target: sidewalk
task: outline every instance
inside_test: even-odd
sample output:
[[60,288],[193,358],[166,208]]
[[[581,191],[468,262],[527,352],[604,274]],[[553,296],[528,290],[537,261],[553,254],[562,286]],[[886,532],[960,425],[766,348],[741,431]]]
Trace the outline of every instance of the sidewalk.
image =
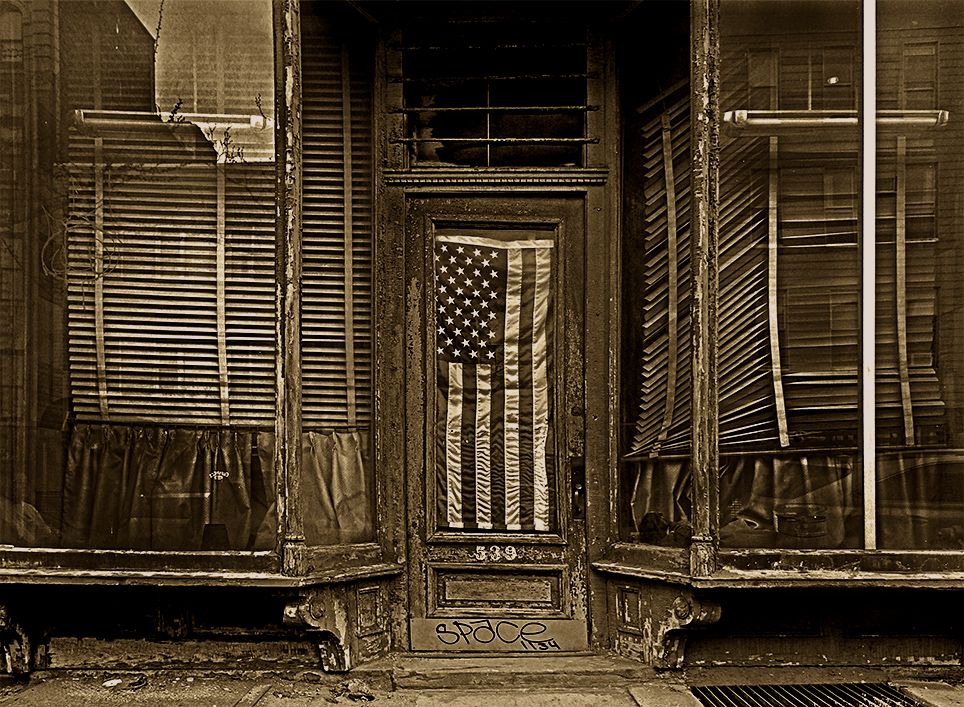
[[180,677],[167,674],[147,676],[143,674],[125,675],[103,680],[98,676],[41,675],[27,684],[7,684],[0,688],[0,705],[39,707],[82,705],[86,707],[130,706],[161,707],[317,707],[335,704],[348,705],[382,704],[386,707],[428,707],[434,705],[457,707],[537,707],[552,705],[579,707],[606,705],[614,707],[637,707],[641,705],[658,705],[662,707],[698,707],[699,703],[683,688],[624,687],[590,688],[543,687],[500,689],[402,689],[393,691],[371,688],[364,681],[351,679],[334,684],[313,684],[296,680],[218,677]]
[[[394,690],[372,685],[360,678],[339,679],[309,671],[288,679],[262,676],[187,676],[168,671],[156,673],[106,673],[100,674],[40,673],[28,683],[0,682],[0,704],[28,707],[71,706],[190,707],[290,707],[381,704],[387,707],[428,707],[434,705],[457,707],[539,707],[553,705],[584,707],[599,705],[618,707],[701,707],[688,689],[673,679],[661,679],[633,685],[592,688],[580,686],[486,687],[463,689],[402,688]],[[964,707],[964,687],[935,682],[905,682],[897,684],[904,692],[931,707]]]

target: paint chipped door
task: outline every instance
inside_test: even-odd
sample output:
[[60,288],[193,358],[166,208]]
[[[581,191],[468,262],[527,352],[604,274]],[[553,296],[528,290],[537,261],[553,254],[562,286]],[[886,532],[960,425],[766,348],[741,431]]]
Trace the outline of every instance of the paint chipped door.
[[582,384],[583,204],[577,198],[421,198],[409,201],[406,220],[409,354],[408,402],[411,641],[412,650],[546,653],[586,649],[587,627],[582,463]]

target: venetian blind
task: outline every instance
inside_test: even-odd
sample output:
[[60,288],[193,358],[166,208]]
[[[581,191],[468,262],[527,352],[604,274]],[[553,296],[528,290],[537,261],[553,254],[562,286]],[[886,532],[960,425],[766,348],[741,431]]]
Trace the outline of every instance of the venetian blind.
[[158,115],[103,112],[84,115],[70,134],[66,182],[68,197],[66,235],[70,380],[73,409],[78,420],[215,425],[272,425],[274,420],[274,330],[275,326],[274,213],[274,163],[247,159],[237,147],[245,141],[256,143],[269,126],[244,117],[209,116],[217,121],[196,124],[186,120],[164,123]]
[[344,27],[312,13],[312,7],[306,4],[302,27],[303,145],[303,247],[302,322],[303,420],[307,428],[352,428],[367,425],[371,419],[372,397],[372,136],[371,54],[364,43],[353,42]]
[[[818,448],[847,448],[856,445],[859,417],[858,380],[860,267],[856,138],[842,131],[809,134],[722,136],[720,165],[718,349],[719,443],[722,450]],[[876,298],[876,410],[878,443],[885,446],[937,444],[946,436],[946,409],[938,362],[938,283],[937,174],[934,151],[924,137],[889,134],[881,138],[878,158]],[[645,278],[638,302],[643,309],[640,408],[630,455],[688,452],[689,423],[686,290],[689,194],[678,174],[690,139],[687,99],[668,92],[652,105],[644,127]],[[723,75],[723,105],[740,106],[748,99],[771,107],[807,89],[789,91],[790,78],[778,83],[773,68],[778,65],[792,77],[807,74],[793,68],[798,47],[784,45],[780,50],[767,46],[743,54],[742,61],[724,62],[733,75]],[[747,62],[767,56],[767,71],[756,70]],[[843,100],[853,100],[846,85]]]

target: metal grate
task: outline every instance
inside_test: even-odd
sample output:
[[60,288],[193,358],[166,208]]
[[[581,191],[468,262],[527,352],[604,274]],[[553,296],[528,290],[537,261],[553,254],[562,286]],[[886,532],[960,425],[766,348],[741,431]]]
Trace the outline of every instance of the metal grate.
[[701,686],[690,689],[704,707],[923,707],[922,703],[913,700],[892,686],[881,683],[841,683],[835,684],[756,685]]
[[587,133],[587,115],[600,107],[588,103],[590,81],[599,77],[589,70],[585,23],[518,17],[510,21],[478,18],[454,22],[450,18],[418,21],[405,29],[402,44],[403,71],[391,79],[403,84],[403,106],[392,111],[406,115],[406,136],[393,137],[391,141],[408,145],[412,164],[496,167],[517,166],[582,166],[585,162],[585,147],[599,139]]

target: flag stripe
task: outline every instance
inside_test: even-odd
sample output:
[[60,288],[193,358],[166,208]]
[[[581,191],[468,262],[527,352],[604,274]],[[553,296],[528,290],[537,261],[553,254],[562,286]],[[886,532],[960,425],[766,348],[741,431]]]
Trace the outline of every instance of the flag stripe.
[[461,521],[470,527],[476,523],[476,499],[475,482],[476,460],[476,437],[477,409],[476,370],[478,366],[462,364],[463,368],[462,385],[462,408],[460,437],[461,441],[461,481],[462,503]]
[[491,452],[490,456],[491,502],[492,521],[494,526],[505,527],[506,523],[505,502],[505,426],[504,422],[505,406],[505,397],[502,382],[504,378],[504,366],[500,365],[492,371],[491,419]]
[[520,529],[520,443],[519,436],[520,414],[519,385],[519,336],[522,287],[522,250],[507,251],[507,268],[504,343],[504,366],[505,426],[504,430],[505,522],[507,529]]
[[552,450],[550,371],[551,367],[552,253],[546,243],[535,239],[504,240],[449,236],[436,242],[436,349],[437,354],[436,503],[440,527],[550,531],[558,503],[553,492],[557,475]]
[[462,363],[448,363],[448,394],[446,423],[446,440],[447,516],[448,525],[454,527],[462,527],[461,455],[462,411]]
[[491,401],[490,365],[479,364],[477,368],[477,398],[475,440],[476,478],[476,517],[479,527],[492,528],[490,485],[490,465],[491,443],[490,431]]
[[437,367],[438,377],[436,412],[436,487],[439,491],[436,495],[436,513],[440,524],[448,525],[448,501],[449,497],[447,473],[448,425],[448,413],[449,363],[440,361]]
[[536,255],[533,249],[522,250],[522,282],[520,302],[519,340],[519,356],[518,360],[519,380],[519,463],[520,485],[520,522],[523,527],[534,527],[534,457],[533,436],[535,420],[533,406],[533,319],[535,304]]
[[534,426],[534,447],[537,451],[534,457],[534,524],[535,530],[547,530],[549,526],[549,483],[546,462],[549,415],[548,372],[547,364],[548,346],[547,332],[549,305],[551,261],[551,251],[544,249],[536,250],[535,290],[537,294],[533,322],[532,356],[533,370]]

